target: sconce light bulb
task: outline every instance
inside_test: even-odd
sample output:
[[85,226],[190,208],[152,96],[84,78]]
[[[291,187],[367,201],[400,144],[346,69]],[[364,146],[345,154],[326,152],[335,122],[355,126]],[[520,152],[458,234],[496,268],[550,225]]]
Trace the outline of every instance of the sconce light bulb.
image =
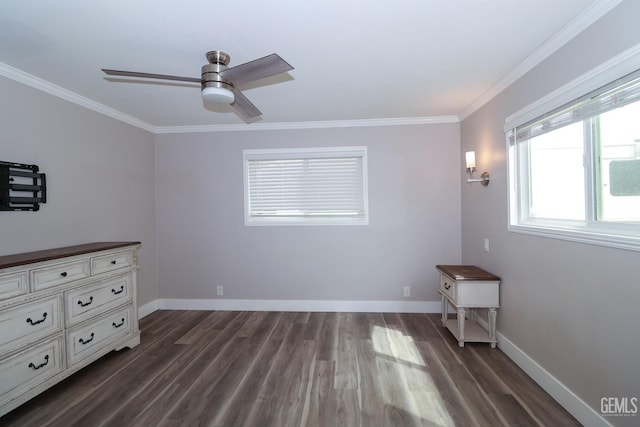
[[469,151],[465,153],[466,167],[471,173],[475,169],[476,165],[475,160],[475,151]]

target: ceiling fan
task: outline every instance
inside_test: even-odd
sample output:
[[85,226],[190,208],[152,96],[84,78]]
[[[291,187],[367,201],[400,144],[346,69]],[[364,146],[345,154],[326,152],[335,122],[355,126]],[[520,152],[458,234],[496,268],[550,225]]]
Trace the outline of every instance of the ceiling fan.
[[201,67],[201,78],[197,78],[147,73],[106,69],[101,70],[109,75],[192,82],[201,84],[203,99],[208,102],[224,104],[229,104],[245,121],[262,115],[261,111],[242,94],[238,87],[244,84],[292,70],[292,66],[275,53],[252,61],[229,68],[230,55],[222,51],[214,50],[207,52],[206,57],[209,63]]

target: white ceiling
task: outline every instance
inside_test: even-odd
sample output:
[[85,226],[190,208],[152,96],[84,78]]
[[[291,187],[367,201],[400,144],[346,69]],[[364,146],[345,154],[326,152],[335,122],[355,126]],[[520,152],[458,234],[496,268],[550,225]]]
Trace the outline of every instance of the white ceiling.
[[494,93],[528,63],[551,53],[581,28],[620,1],[612,0],[295,0],[268,1],[244,0],[213,1],[209,0],[96,0],[92,1],[60,0],[54,1],[24,0],[0,2],[0,62],[2,74],[25,81],[35,76],[39,85],[70,98],[80,94],[79,99],[126,118],[130,116],[154,128],[244,124],[231,110],[212,111],[204,108],[198,84],[146,80],[147,84],[106,77],[100,68],[107,68],[194,77],[198,78],[208,50],[224,50],[231,55],[230,67],[276,52],[296,68],[291,72],[239,88],[264,113],[258,123],[418,118],[456,119],[466,115]]

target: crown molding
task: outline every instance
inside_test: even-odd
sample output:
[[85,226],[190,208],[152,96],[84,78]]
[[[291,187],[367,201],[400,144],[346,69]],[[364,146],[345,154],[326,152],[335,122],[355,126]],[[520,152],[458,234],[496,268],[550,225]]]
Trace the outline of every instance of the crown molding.
[[566,25],[557,33],[549,39],[499,81],[472,103],[459,115],[460,121],[464,120],[491,100],[528,72],[538,65],[587,28],[623,1],[621,0],[600,0],[595,2],[587,8],[575,18]]
[[68,90],[3,63],[0,62],[0,75],[28,86],[91,110],[142,129],[151,132],[155,132],[155,127],[132,116],[126,114]]
[[413,117],[351,120],[318,121],[296,122],[257,123],[247,124],[213,125],[191,126],[178,126],[156,127],[154,133],[161,134],[184,133],[221,132],[252,131],[279,130],[314,129],[333,128],[362,127],[391,126],[400,126],[449,123],[459,123],[458,117],[454,115],[449,116]]

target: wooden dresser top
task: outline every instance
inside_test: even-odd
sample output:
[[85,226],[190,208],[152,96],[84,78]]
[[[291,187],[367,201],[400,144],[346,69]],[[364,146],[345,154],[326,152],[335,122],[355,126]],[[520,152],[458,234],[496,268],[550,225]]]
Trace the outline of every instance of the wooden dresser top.
[[472,265],[436,265],[437,269],[448,276],[457,281],[501,281],[500,277],[499,277],[480,268]]
[[140,242],[133,241],[131,242],[97,242],[78,245],[52,249],[43,250],[12,255],[0,256],[0,269],[18,266],[61,258],[88,253],[92,252],[136,245],[140,245]]

